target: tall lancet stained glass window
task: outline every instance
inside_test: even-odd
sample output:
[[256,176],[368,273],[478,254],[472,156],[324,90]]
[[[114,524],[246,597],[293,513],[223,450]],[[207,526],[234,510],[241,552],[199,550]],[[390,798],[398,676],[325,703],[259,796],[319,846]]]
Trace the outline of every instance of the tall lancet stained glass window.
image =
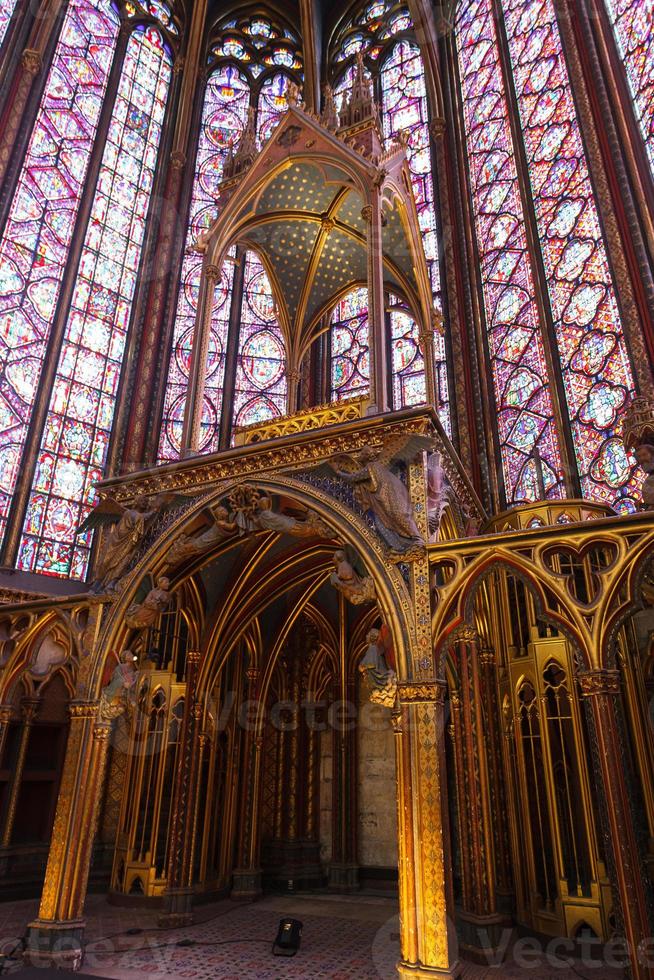
[[67,321],[33,486],[28,506],[17,565],[23,569],[84,578],[89,560],[90,534],[71,541],[71,529],[79,526],[95,500],[93,484],[101,479],[107,455],[151,194],[171,72],[171,57],[157,28],[136,28],[129,38]]
[[[493,26],[490,4],[484,1],[460,5],[457,32],[465,104],[464,111],[470,151],[471,180],[477,208],[479,249],[503,245],[504,261],[488,268],[487,278],[520,270],[519,252],[530,266],[529,281],[534,283],[533,261],[542,260],[547,289],[541,305],[551,312],[553,344],[550,360],[561,379],[564,411],[571,436],[582,495],[620,507],[633,507],[633,475],[616,430],[618,414],[633,390],[633,380],[613,284],[553,4],[548,0],[504,0],[501,30],[505,31],[509,56],[505,68],[512,76],[518,111],[517,125],[527,166],[528,187],[527,202],[538,232],[539,256],[508,248],[520,225],[513,219],[522,206],[517,193],[506,217],[493,223],[479,217],[489,205],[504,209],[513,181],[507,178],[507,160],[515,158],[509,130],[497,121],[509,117],[508,101],[497,72],[502,54]],[[533,363],[515,389],[514,400],[553,385],[555,380]],[[513,348],[530,354],[516,330],[516,317],[534,288],[508,296],[514,308],[507,320]],[[490,336],[496,390],[506,391],[505,375]],[[534,499],[540,490],[507,486],[509,500]],[[535,424],[533,438],[525,444],[526,453],[538,448],[541,458],[550,465]],[[485,289],[489,327],[496,306]],[[485,82],[495,74],[497,80],[488,91]],[[503,442],[505,469],[510,445]],[[501,138],[503,145],[490,150],[489,145]]]
[[[198,236],[209,227],[216,214],[215,199],[221,179],[225,159],[231,147],[238,142],[247,120],[250,92],[248,80],[235,66],[227,65],[211,73],[207,84],[195,168],[195,176],[188,229],[179,290],[159,452],[160,461],[176,459],[180,454],[182,427],[187,394],[191,355],[202,267],[202,257],[192,251]],[[234,273],[233,263],[229,262],[223,266],[221,281],[217,284],[212,315],[210,343],[205,382],[206,386],[200,449],[216,448],[220,423],[231,293]]]
[[514,503],[536,498],[539,493],[539,475],[534,461],[535,451],[539,453],[548,496],[564,496],[562,464],[537,303],[532,267],[527,249],[525,221],[512,142],[508,104],[499,61],[496,32],[490,0],[474,0],[460,5],[457,29],[469,171],[494,388],[506,500]]
[[4,534],[8,512],[19,474],[30,419],[49,342],[69,252],[118,35],[119,18],[109,0],[71,0],[67,8],[7,220],[0,239],[0,533]]
[[651,0],[605,0],[606,5],[626,74],[637,118],[647,151],[651,170],[654,176],[654,8]]

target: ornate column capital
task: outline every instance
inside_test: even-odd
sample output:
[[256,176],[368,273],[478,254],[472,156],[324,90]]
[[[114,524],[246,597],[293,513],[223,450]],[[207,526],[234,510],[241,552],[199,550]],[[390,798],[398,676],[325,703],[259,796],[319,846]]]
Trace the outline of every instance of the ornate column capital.
[[368,204],[363,207],[360,212],[362,220],[367,224],[371,224],[373,216],[373,206]]
[[447,684],[444,680],[436,679],[429,679],[427,680],[399,682],[398,687],[398,692],[399,700],[401,705],[432,703],[444,703]]
[[181,171],[185,167],[187,160],[186,154],[180,150],[173,150],[170,155],[170,162],[171,168],[175,171]]
[[92,719],[96,716],[100,702],[96,700],[92,701],[80,700],[75,700],[70,702],[69,709],[71,719]]
[[34,76],[38,75],[42,69],[42,58],[41,54],[38,50],[26,48],[21,55],[21,64],[24,71],[28,74]]
[[0,724],[4,724],[8,723],[11,719],[13,711],[13,706],[8,704],[9,705],[0,705]]
[[436,139],[441,137],[444,135],[446,128],[446,120],[442,117],[435,117],[430,121],[429,126],[430,135]]
[[206,274],[208,279],[216,283],[221,277],[221,271],[220,267],[216,265],[211,264],[206,266]]
[[94,741],[104,743],[108,741],[111,734],[113,725],[111,720],[102,719],[95,724],[93,730],[93,737]]
[[189,665],[193,666],[197,666],[200,662],[202,656],[201,651],[191,650],[186,652],[186,660]]
[[610,695],[615,696],[621,694],[620,675],[619,670],[601,669],[579,672],[578,671],[577,676],[583,696],[585,697],[601,695]]

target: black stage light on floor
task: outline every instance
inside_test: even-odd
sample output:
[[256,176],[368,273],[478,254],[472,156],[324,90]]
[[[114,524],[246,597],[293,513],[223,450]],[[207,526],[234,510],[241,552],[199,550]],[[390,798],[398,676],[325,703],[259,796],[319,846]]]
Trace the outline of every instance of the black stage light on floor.
[[291,918],[284,918],[280,920],[276,938],[272,947],[272,953],[276,956],[285,956],[290,957],[295,955],[299,948],[303,925],[301,921]]

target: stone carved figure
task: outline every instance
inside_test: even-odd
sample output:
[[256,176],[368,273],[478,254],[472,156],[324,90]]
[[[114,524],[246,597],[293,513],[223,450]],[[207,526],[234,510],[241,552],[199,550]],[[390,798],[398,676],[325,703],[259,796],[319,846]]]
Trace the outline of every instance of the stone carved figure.
[[381,629],[372,628],[366,636],[368,646],[359,664],[359,670],[362,674],[369,691],[369,701],[391,708],[395,704],[397,692],[397,675],[395,669],[392,647],[389,642],[389,632],[383,625]]
[[135,702],[135,687],[138,675],[136,667],[136,659],[130,650],[124,650],[117,657],[112,671],[110,664],[105,670],[105,680],[110,669],[111,673],[102,689],[98,711],[98,718],[103,721],[110,721],[126,713],[130,713]]
[[[405,558],[417,549],[424,547],[424,539],[416,524],[413,507],[407,487],[398,475],[390,469],[392,465],[411,462],[420,452],[433,449],[433,439],[426,437],[413,435],[390,440],[380,449],[364,446],[356,456],[339,456],[328,465],[338,477],[353,486],[356,499],[363,510],[372,512],[378,532],[395,556]],[[329,468],[322,464],[321,469]]]
[[165,576],[159,576],[154,587],[141,603],[132,603],[125,614],[125,624],[132,629],[143,629],[154,625],[161,613],[167,608],[173,596],[169,590],[170,580]]
[[375,601],[376,596],[374,582],[372,578],[357,570],[349,559],[345,550],[340,549],[334,552],[333,558],[334,570],[330,576],[330,582],[337,590],[343,594],[348,602],[357,605]]
[[237,525],[235,521],[229,519],[229,511],[223,506],[218,506],[213,512],[214,523],[212,527],[196,535],[181,534],[173,543],[166,558],[166,566],[173,567],[184,561],[198,556],[205,553],[215,546],[226,540],[237,531]]
[[296,537],[333,537],[333,534],[325,523],[313,512],[308,509],[306,519],[301,520],[291,515],[280,513],[274,509],[272,497],[263,490],[246,485],[237,487],[230,495],[228,500],[232,510],[232,516],[242,536],[257,530],[271,531]]
[[97,569],[97,577],[91,589],[96,592],[114,589],[126,571],[151,522],[160,512],[178,504],[184,497],[172,494],[160,494],[153,498],[140,495],[130,504],[125,506],[110,497],[104,498],[85,520],[77,531],[78,534],[102,527],[109,529],[104,541],[100,559]]

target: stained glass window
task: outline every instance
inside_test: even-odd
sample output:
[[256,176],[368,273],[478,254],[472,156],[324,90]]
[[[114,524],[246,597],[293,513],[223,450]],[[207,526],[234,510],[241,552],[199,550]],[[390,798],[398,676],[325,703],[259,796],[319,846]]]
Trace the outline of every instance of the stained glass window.
[[128,42],[66,328],[19,551],[18,566],[29,571],[85,578],[90,550],[90,535],[72,540],[71,530],[79,526],[96,500],[92,484],[102,478],[107,454],[151,193],[171,71],[171,59],[156,28],[135,29]]
[[570,422],[583,496],[616,504],[634,491],[631,469],[616,430],[618,416],[633,390],[633,379],[574,104],[570,83],[561,45],[553,0],[507,0],[503,4],[507,35],[535,213],[546,274]]
[[[402,132],[408,136],[407,154],[425,253],[430,273],[431,283],[436,305],[441,307],[435,201],[430,152],[430,141],[427,99],[423,65],[419,49],[414,43],[405,40],[397,43],[381,67],[382,116],[385,136],[390,139]],[[436,368],[438,380],[440,417],[447,432],[451,432],[445,340],[441,334],[434,334]],[[403,383],[397,385],[397,396],[404,392]],[[414,382],[412,387],[414,396],[418,393]],[[416,370],[418,362],[413,362]]]
[[[206,90],[196,162],[196,174],[176,314],[172,356],[170,363],[159,455],[160,461],[176,459],[180,453],[182,428],[187,393],[192,344],[203,259],[191,250],[199,234],[207,228],[215,217],[215,200],[222,173],[225,158],[231,146],[237,143],[247,118],[250,92],[247,80],[233,65],[216,70],[210,77]],[[212,320],[202,429],[201,448],[205,451],[217,448],[224,378],[225,356],[229,316],[229,304],[234,272],[233,264],[225,263],[222,279],[217,286]]]
[[561,496],[562,467],[549,387],[547,383],[548,370],[540,327],[533,276],[529,256],[506,98],[498,56],[498,47],[490,0],[474,0],[460,5],[457,32],[469,169],[491,362],[506,496],[511,504],[539,497],[538,475],[534,461],[534,449],[539,451],[549,496]]
[[426,403],[426,383],[423,356],[419,345],[418,324],[406,310],[390,308],[393,391],[393,407],[398,408],[422,404]]
[[289,80],[288,76],[280,73],[271,78],[264,81],[259,98],[257,125],[258,142],[261,146],[268,138],[279,121],[282,113],[286,111],[288,107],[286,96]]
[[605,0],[609,15],[626,72],[637,117],[645,143],[652,171],[654,175],[654,11],[650,0]]
[[15,9],[17,5],[18,0],[9,0],[9,2],[0,2],[0,45],[2,45]]
[[234,399],[234,426],[240,426],[263,421],[268,418],[284,415],[286,411],[286,382],[284,341],[277,321],[272,292],[268,278],[258,256],[250,251],[246,256],[243,300]]
[[[634,387],[625,342],[552,0],[504,0],[501,29],[505,32],[516,100],[529,184],[525,199],[534,214],[553,322],[555,371],[560,372],[583,496],[623,507],[633,507],[633,473],[615,429],[618,416]],[[509,501],[538,497],[537,461],[531,458],[538,449],[549,495],[561,493],[555,482],[562,475],[549,388],[550,379],[536,304],[535,278],[527,245],[525,224],[500,62],[502,56],[489,0],[460,4],[457,28],[471,184],[475,214],[505,477]],[[520,478],[519,456],[528,459]]]
[[120,19],[108,0],[70,0],[66,13],[0,245],[0,532],[4,533],[8,509],[16,483],[27,430],[55,312],[116,43]]
[[366,288],[358,288],[349,292],[337,305],[332,316],[330,335],[331,339],[331,399],[336,400],[365,395],[369,390],[369,346],[368,293]]

